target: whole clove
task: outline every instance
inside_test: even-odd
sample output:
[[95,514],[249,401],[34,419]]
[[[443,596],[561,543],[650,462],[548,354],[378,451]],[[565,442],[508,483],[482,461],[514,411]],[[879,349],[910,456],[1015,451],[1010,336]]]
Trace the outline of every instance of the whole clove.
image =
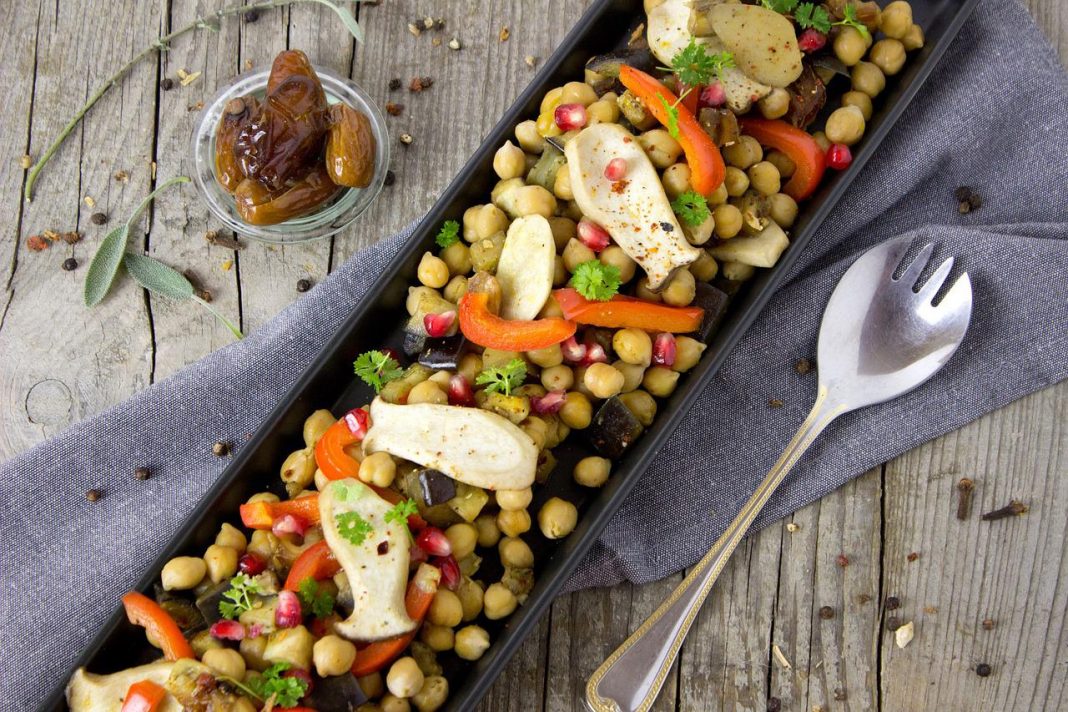
[[219,234],[219,232],[214,230],[210,230],[205,233],[205,238],[210,244],[232,250],[238,250],[243,249],[244,245],[237,239]]
[[981,519],[985,521],[993,521],[1023,514],[1030,510],[1028,507],[1020,501],[1013,499],[1009,504],[1003,507],[986,513],[981,516]]
[[992,630],[996,624],[996,620],[989,618],[987,618],[982,621],[981,625],[984,630]]
[[961,478],[957,485],[958,495],[958,503],[956,515],[957,519],[962,521],[967,520],[970,514],[972,493],[974,489],[974,482],[968,478]]

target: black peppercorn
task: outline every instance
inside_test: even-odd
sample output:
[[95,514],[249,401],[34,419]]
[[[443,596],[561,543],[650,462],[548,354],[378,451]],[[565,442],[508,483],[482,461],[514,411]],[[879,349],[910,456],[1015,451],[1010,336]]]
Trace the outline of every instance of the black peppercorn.
[[991,675],[992,671],[992,667],[988,664],[984,663],[981,663],[976,666],[976,674],[980,677],[987,677]]
[[848,698],[845,690],[840,688],[836,688],[833,694],[835,701],[844,701]]
[[90,220],[93,224],[98,225],[103,225],[107,223],[108,217],[105,213],[101,212],[95,212],[90,216]]
[[968,186],[961,186],[956,188],[954,192],[954,197],[959,201],[967,201],[969,197],[972,193],[972,189]]
[[824,620],[829,620],[835,618],[835,611],[832,607],[828,606],[824,606],[819,609],[818,613],[820,618]]
[[166,77],[161,80],[160,84],[160,88],[165,91],[171,90],[174,86],[174,81],[170,77]]
[[254,9],[245,13],[245,21],[248,23],[252,23],[257,21],[259,17],[259,10]]
[[78,266],[78,261],[74,258],[66,258],[61,265],[63,270],[67,271],[71,271],[75,270]]
[[90,502],[95,502],[99,500],[104,494],[98,489],[92,488],[94,489],[89,489],[86,493],[86,499]]
[[901,627],[902,623],[900,619],[896,616],[889,616],[886,621],[886,626],[887,630],[891,631],[895,631]]
[[767,704],[767,712],[781,712],[781,700],[776,697],[769,697]]
[[212,449],[213,454],[219,457],[223,457],[229,454],[230,450],[230,444],[224,441],[218,441],[213,444]]
[[312,282],[307,279],[299,279],[296,284],[296,288],[297,292],[303,293],[309,291],[312,286]]
[[143,481],[150,479],[151,473],[149,469],[144,467],[140,467],[134,470],[134,475],[135,479]]
[[885,606],[886,610],[890,611],[898,609],[900,606],[900,601],[898,597],[894,596],[888,596],[885,601]]
[[390,91],[394,91],[400,89],[402,85],[401,79],[397,78],[392,78],[389,82],[388,87]]
[[395,182],[396,176],[392,170],[387,170],[384,180],[384,186],[392,186]]

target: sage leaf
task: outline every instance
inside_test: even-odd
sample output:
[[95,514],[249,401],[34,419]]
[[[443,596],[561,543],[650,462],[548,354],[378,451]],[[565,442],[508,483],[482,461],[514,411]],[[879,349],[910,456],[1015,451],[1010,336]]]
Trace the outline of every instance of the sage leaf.
[[99,303],[106,295],[115,279],[119,266],[122,261],[128,238],[128,225],[124,224],[108,233],[98,248],[91,261],[86,274],[83,292],[84,302],[87,307],[92,307]]
[[177,300],[184,300],[191,299],[195,292],[193,286],[186,277],[167,265],[151,257],[134,253],[126,253],[123,259],[124,265],[131,277],[143,287],[151,292]]

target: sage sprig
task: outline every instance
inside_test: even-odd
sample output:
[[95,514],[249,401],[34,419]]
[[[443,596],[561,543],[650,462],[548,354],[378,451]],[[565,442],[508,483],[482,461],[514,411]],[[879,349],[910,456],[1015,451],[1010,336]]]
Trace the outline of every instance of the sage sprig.
[[244,338],[242,332],[223,315],[202,298],[198,297],[192,284],[185,276],[160,261],[145,255],[134,253],[126,253],[123,257],[123,265],[132,278],[144,288],[156,294],[180,301],[189,300],[195,301],[211,313],[238,339]]

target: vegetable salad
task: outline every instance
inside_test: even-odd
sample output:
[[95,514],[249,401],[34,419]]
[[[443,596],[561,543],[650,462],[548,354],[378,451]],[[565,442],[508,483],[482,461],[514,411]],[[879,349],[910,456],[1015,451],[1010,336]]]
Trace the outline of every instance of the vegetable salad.
[[[128,617],[163,654],[158,661],[105,676],[78,669],[67,687],[71,710],[294,710],[431,711],[444,705],[457,675],[491,648],[493,631],[525,601],[536,584],[538,544],[568,537],[579,523],[580,508],[552,487],[563,476],[584,488],[601,488],[687,372],[697,365],[733,293],[759,269],[773,267],[788,245],[800,203],[817,191],[826,171],[848,167],[881,90],[924,39],[907,3],[771,0],[750,4],[712,0],[646,0],[646,16],[625,47],[590,59],[584,79],[548,91],[536,116],[520,123],[492,160],[498,181],[486,201],[439,225],[434,248],[423,255],[408,295],[403,347],[370,349],[354,361],[354,375],[368,386],[368,403],[339,416],[319,409],[304,422],[304,445],[280,463],[284,497],[266,491],[250,498],[205,551],[169,560],[151,596],[132,591],[122,599]],[[584,443],[586,455],[562,472],[553,450],[566,440]]]

